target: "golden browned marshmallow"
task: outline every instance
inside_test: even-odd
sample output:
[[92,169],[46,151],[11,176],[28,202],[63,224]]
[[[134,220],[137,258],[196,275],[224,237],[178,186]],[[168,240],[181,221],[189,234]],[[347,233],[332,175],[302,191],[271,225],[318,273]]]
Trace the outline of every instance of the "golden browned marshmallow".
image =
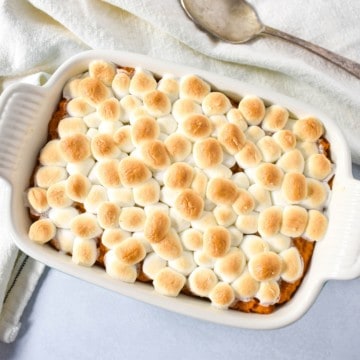
[[212,226],[205,230],[203,238],[203,249],[205,253],[209,256],[213,258],[219,258],[224,256],[228,251],[230,247],[231,243],[231,236],[228,230],[221,226]]
[[114,158],[118,156],[120,152],[120,151],[115,142],[111,134],[96,134],[91,140],[91,151],[96,160],[100,160],[110,158]]
[[107,160],[103,160],[97,163],[97,177],[101,185],[105,186],[106,187],[119,187],[121,184],[119,170],[119,161],[116,159],[111,159]]
[[253,197],[249,192],[244,189],[239,188],[237,191],[237,196],[236,200],[232,203],[233,208],[237,215],[246,214],[248,214],[254,210],[255,205],[255,201]]
[[120,99],[120,104],[125,113],[122,120],[125,122],[128,122],[137,118],[140,114],[136,112],[140,109],[143,111],[141,111],[141,116],[149,115],[145,110],[142,105],[142,101],[137,97],[133,95],[127,95]]
[[171,157],[174,161],[183,161],[191,152],[191,150],[192,146],[190,141],[183,135],[176,133],[174,133],[167,137],[165,141],[164,142],[166,149]]
[[256,281],[269,281],[278,279],[282,270],[282,260],[280,256],[273,252],[267,251],[265,252],[261,252],[255,255],[249,260],[248,264],[248,268],[250,273]]
[[212,290],[211,290],[209,294],[209,298],[211,301],[212,305],[220,309],[226,309],[234,302],[235,298],[234,290],[233,289],[228,283],[224,282],[218,282]]
[[236,162],[237,160],[238,165],[244,169],[257,166],[260,162],[262,158],[261,154],[258,148],[255,144],[250,141],[246,141],[245,145],[243,147],[235,156]]
[[223,151],[220,144],[216,139],[212,138],[208,138],[195,142],[193,149],[193,153],[195,162],[198,167],[203,168],[213,167],[220,164],[223,159]]
[[195,230],[195,229],[190,228],[181,233],[180,238],[184,247],[189,250],[194,251],[196,251],[202,249],[203,241],[203,234],[199,230]]
[[99,105],[103,101],[111,95],[110,91],[99,79],[88,77],[81,79],[79,86],[79,91],[81,95],[90,105],[95,106]]
[[[101,241],[104,246],[109,249],[112,249],[126,239],[130,237],[130,233],[123,230],[119,228],[108,228],[103,231],[103,232],[101,236]],[[118,223],[118,219],[117,217],[117,221]]]
[[260,283],[253,278],[248,271],[244,271],[232,284],[232,286],[235,292],[236,297],[243,301],[247,301],[253,298],[256,294],[259,288],[260,284]]
[[114,77],[111,86],[113,91],[117,98],[121,98],[126,95],[127,95],[129,91],[130,79],[129,75],[125,72],[119,71]]
[[325,236],[328,224],[328,220],[326,216],[321,212],[317,210],[309,210],[308,219],[308,223],[305,230],[304,236],[309,239],[314,241],[318,241],[320,240]]
[[159,242],[163,240],[169,232],[171,224],[170,216],[166,212],[159,210],[154,210],[149,213],[146,219],[144,227],[144,234],[146,238],[150,243],[150,244],[154,244]]
[[183,251],[182,255],[174,260],[170,260],[169,262],[169,266],[180,273],[186,276],[187,276],[195,269],[196,265],[194,261],[193,253],[188,251]]
[[156,89],[157,83],[152,74],[151,73],[140,68],[137,68],[135,72],[135,73],[131,79],[129,89],[130,94],[136,95],[137,96],[141,98],[147,93]]
[[100,226],[105,229],[109,228],[113,228],[117,227],[119,223],[120,209],[118,205],[112,202],[107,201],[103,203],[99,206],[98,211],[97,218]]
[[201,170],[197,168],[195,168],[193,180],[191,184],[191,188],[196,192],[202,197],[204,197],[206,193],[206,191],[208,179],[204,172]]
[[124,152],[129,153],[134,149],[134,146],[132,142],[131,130],[131,126],[128,125],[120,127],[113,135],[113,138],[116,144],[120,149],[120,150]]
[[71,78],[65,85],[63,91],[63,97],[67,99],[75,98],[80,96],[79,88],[79,84],[81,80],[81,78]]
[[280,157],[276,164],[285,172],[296,172],[301,173],[304,171],[304,167],[305,163],[303,156],[299,150],[298,149],[294,149],[287,152]]
[[319,209],[323,207],[327,200],[330,189],[328,185],[317,180],[309,178],[306,179],[307,187],[307,195],[305,199],[303,200],[302,205],[306,207],[306,208],[310,208]]
[[62,208],[70,206],[73,202],[71,198],[68,197],[66,189],[66,181],[64,180],[50,186],[47,190],[47,201],[50,206],[54,208]]
[[89,179],[85,176],[79,173],[77,173],[69,176],[69,177],[66,181],[66,195],[74,201],[83,202],[88,194],[90,190],[91,186],[91,183]]
[[110,251],[105,254],[104,261],[106,271],[109,276],[113,278],[118,279],[125,282],[132,283],[136,282],[137,274],[137,267],[134,265],[130,266],[125,264],[119,260],[115,255],[113,251]]
[[194,256],[194,260],[197,265],[201,267],[210,268],[212,269],[214,266],[216,259],[211,257],[206,253],[202,250],[198,250],[200,251],[195,251],[193,255]]
[[248,140],[256,144],[258,141],[266,135],[264,130],[259,126],[251,125],[253,126],[249,126],[245,132],[245,134]]
[[194,141],[207,137],[211,134],[212,130],[212,124],[210,120],[206,116],[202,114],[197,114],[193,114],[187,115],[184,119],[180,124],[180,130],[190,139]]
[[331,174],[332,169],[332,165],[330,161],[325,155],[321,154],[313,154],[306,160],[304,174],[312,178],[314,178],[318,180],[324,180],[325,178]]
[[134,199],[135,203],[141,206],[146,206],[158,203],[159,202],[160,194],[160,187],[159,183],[155,180],[154,179],[150,179],[150,180],[138,186],[134,187],[133,192]]
[[140,153],[145,164],[152,169],[157,170],[162,170],[168,167],[171,162],[165,146],[160,140],[152,140],[141,144],[139,148]]
[[153,250],[162,258],[166,260],[172,260],[176,259],[181,256],[183,251],[182,246],[180,239],[178,235],[174,229],[170,228],[170,229],[164,238],[160,241],[152,244]]
[[71,100],[67,103],[66,109],[68,114],[72,117],[82,117],[87,115],[94,111],[95,109],[90,105],[89,104],[85,98],[81,97],[78,97]]
[[197,102],[201,103],[205,96],[209,94],[210,90],[210,85],[196,75],[185,75],[180,80],[180,89],[179,94],[180,98],[188,98]]
[[155,290],[161,294],[166,296],[177,297],[180,292],[184,286],[186,281],[185,276],[172,269],[168,267],[165,267],[158,272],[155,276],[153,283]]
[[296,144],[298,145],[296,146],[300,151],[306,160],[311,155],[319,153],[319,147],[318,147],[316,142],[312,142],[306,141],[302,142],[302,141]]
[[213,210],[217,223],[222,226],[227,227],[235,223],[237,216],[232,207],[228,206],[220,205],[222,206],[216,206],[214,210]]
[[255,203],[255,211],[261,211],[266,208],[272,205],[272,202],[270,192],[261,186],[257,184],[253,184],[248,188],[248,192],[254,197]]
[[120,226],[123,230],[132,232],[137,231],[142,231],[144,228],[146,218],[145,213],[143,209],[138,207],[124,207],[121,211],[119,219],[119,224]]
[[183,218],[190,221],[195,220],[200,218],[203,212],[204,206],[204,201],[194,190],[190,189],[185,189],[179,194],[175,201],[174,207],[179,213]]
[[256,295],[256,297],[259,301],[261,305],[266,306],[274,304],[278,302],[280,295],[280,288],[278,282],[274,281],[265,281],[260,283],[260,286],[258,291]]
[[285,129],[287,130],[281,130],[273,134],[273,138],[278,144],[284,152],[289,151],[295,148],[296,144],[296,137],[292,131]]
[[246,120],[250,125],[256,125],[260,124],[264,117],[265,113],[265,106],[263,102],[259,97],[251,95],[248,95],[243,98],[240,102],[238,107],[242,114]]
[[205,115],[209,116],[216,115],[221,115],[226,113],[231,107],[231,103],[227,96],[220,92],[211,92],[207,95],[206,95],[202,102],[202,108],[205,114]]
[[96,241],[93,239],[86,239],[77,237],[74,240],[72,252],[72,260],[75,264],[89,267],[93,265],[96,261],[98,253],[96,245]]
[[49,219],[41,219],[32,223],[29,229],[28,235],[31,240],[41,244],[43,244],[53,239],[56,233],[56,228],[53,222]]
[[152,176],[150,171],[144,163],[144,162],[138,159],[130,157],[128,157],[121,160],[119,164],[119,170],[121,183],[125,186],[130,187],[136,186],[141,184],[149,180]]
[[240,249],[236,248],[231,248],[227,254],[221,258],[216,260],[214,268],[214,272],[217,274],[220,279],[227,282],[231,282],[235,280],[242,272],[246,264],[246,259],[244,253]]
[[295,205],[285,206],[283,213],[283,219],[281,229],[281,233],[286,236],[293,237],[297,237],[302,235],[304,231],[307,224],[308,218],[308,214],[306,210],[302,207]]
[[93,213],[97,213],[98,209],[102,202],[106,201],[108,200],[107,195],[106,188],[101,185],[96,185],[96,184],[91,186],[90,190],[87,195],[84,201],[84,206],[86,210],[87,211]]
[[238,229],[245,234],[253,234],[257,232],[258,228],[258,213],[256,212],[250,212],[252,213],[238,215],[238,217],[235,224]]
[[94,60],[89,63],[89,75],[94,78],[98,79],[104,83],[105,85],[110,86],[116,74],[116,70],[114,65],[108,62],[106,62],[102,60]]
[[102,233],[102,229],[99,227],[96,216],[92,214],[88,213],[82,213],[73,218],[70,224],[70,228],[73,233],[78,237],[87,239],[94,238],[98,236]]
[[260,212],[258,220],[258,231],[262,237],[270,237],[276,234],[280,231],[282,219],[282,211],[281,207],[275,206],[267,208],[261,212]]
[[38,168],[35,174],[35,181],[36,185],[42,188],[47,188],[52,185],[58,182],[66,179],[67,175],[65,168],[56,166],[43,166],[39,168]]
[[73,135],[76,133],[80,133],[84,134],[86,133],[88,129],[83,119],[82,118],[74,117],[69,117],[61,120],[58,125],[57,130],[60,138],[67,137],[65,136]]
[[27,192],[27,199],[30,205],[36,212],[41,213],[46,212],[44,211],[48,210],[49,206],[47,199],[47,190],[39,187],[31,187]]
[[178,80],[171,75],[169,74],[164,74],[163,76],[158,83],[158,90],[162,91],[164,93],[169,97],[172,102],[176,100],[179,96],[179,88],[180,88]]
[[258,166],[255,171],[255,182],[266,189],[271,191],[280,188],[283,178],[283,173],[281,169],[277,166],[273,164],[269,163],[263,163]]
[[307,194],[307,184],[305,176],[301,173],[292,172],[285,174],[282,186],[282,194],[285,200],[289,203],[295,204],[300,202],[306,198]]
[[146,255],[146,252],[143,243],[138,239],[133,237],[129,237],[121,242],[121,243],[114,247],[114,253],[117,258],[123,263],[127,265],[133,265],[138,263],[144,259]]
[[114,122],[120,120],[123,111],[118,100],[115,98],[109,98],[100,103],[97,110],[99,117],[102,121],[110,121]]
[[62,156],[59,145],[60,140],[56,139],[48,142],[41,150],[39,157],[39,161],[41,165],[58,166],[63,166],[67,165],[65,160]]
[[280,255],[283,261],[283,269],[281,273],[281,278],[288,283],[292,283],[300,279],[303,274],[304,268],[303,260],[297,248],[295,247],[291,247],[285,250],[280,253]]
[[151,279],[154,279],[157,273],[161,270],[167,266],[167,261],[163,259],[158,255],[156,253],[152,252],[153,253],[148,254],[143,261],[142,270],[147,277]]
[[247,129],[248,125],[245,120],[239,109],[235,108],[231,108],[228,112],[226,116],[229,122],[236,125],[240,128],[240,130],[244,131]]
[[164,116],[170,113],[171,107],[171,102],[169,98],[166,94],[159,90],[153,90],[153,91],[146,93],[143,98],[143,102],[146,110],[149,114],[153,116],[158,117]]
[[244,253],[248,259],[249,259],[260,253],[268,251],[269,249],[268,243],[259,236],[255,235],[245,235],[241,244],[241,248]]
[[218,139],[221,144],[225,148],[227,152],[233,155],[240,151],[244,147],[246,142],[246,138],[244,134],[240,128],[237,125],[230,123],[223,125],[219,131],[218,135]]
[[266,131],[276,132],[284,128],[289,117],[289,115],[288,111],[284,108],[278,105],[270,105],[266,110],[264,119],[262,124],[262,128]]
[[263,159],[266,162],[272,163],[279,159],[281,155],[281,149],[280,147],[272,137],[268,136],[264,136],[256,144],[260,151]]
[[218,282],[217,276],[215,274],[211,269],[200,267],[198,267],[191,273],[188,279],[190,289],[192,293],[201,297],[207,297],[212,289],[213,289]]
[[91,154],[90,143],[88,138],[84,134],[78,133],[79,134],[70,135],[65,137],[60,140],[59,144],[59,148],[61,156],[68,162],[79,162],[84,160],[88,158]]
[[181,98],[177,100],[173,103],[172,110],[172,114],[177,122],[181,123],[188,115],[196,113],[198,114],[202,113],[202,111],[201,106],[192,100],[190,99],[185,98]]
[[192,182],[194,176],[194,172],[193,168],[189,165],[183,162],[178,162],[173,164],[165,171],[164,178],[164,185],[172,189],[177,190],[189,188]]
[[305,117],[307,118],[300,119],[295,122],[293,130],[294,133],[300,140],[305,141],[315,142],[316,141],[321,137],[324,131],[323,127],[320,121],[317,119],[313,117]]
[[206,195],[208,199],[218,205],[227,205],[231,206],[235,201],[237,199],[239,190],[232,180],[220,178],[212,178],[208,183]]

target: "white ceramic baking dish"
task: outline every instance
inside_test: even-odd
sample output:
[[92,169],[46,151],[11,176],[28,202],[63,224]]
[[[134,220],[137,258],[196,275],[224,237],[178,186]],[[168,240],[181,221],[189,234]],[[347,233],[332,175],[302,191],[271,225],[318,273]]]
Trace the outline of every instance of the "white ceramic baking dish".
[[[63,64],[43,87],[21,84],[10,87],[1,95],[0,112],[0,191],[1,225],[22,251],[51,267],[127,296],[173,311],[205,320],[238,327],[257,329],[268,329],[284,326],[296,320],[304,314],[315,300],[324,283],[329,279],[351,279],[360,275],[360,228],[359,224],[360,204],[360,182],[352,178],[350,152],[340,130],[332,119],[320,111],[289,97],[252,85],[201,70],[161,61],[137,54],[121,52],[89,51],[74,57]],[[247,94],[256,94],[267,102],[281,104],[299,117],[310,114],[318,117],[325,124],[327,137],[331,144],[331,156],[336,165],[336,171],[331,198],[328,208],[329,226],[326,237],[316,245],[310,267],[300,287],[292,299],[270,315],[250,314],[230,310],[226,311],[213,308],[208,302],[183,295],[176,298],[165,297],[155,292],[152,286],[142,283],[129,284],[110,278],[103,269],[95,267],[87,268],[73,264],[70,257],[57,252],[47,246],[41,246],[29,240],[27,233],[30,221],[24,203],[23,194],[29,183],[39,150],[46,142],[48,122],[61,96],[63,86],[69,78],[84,71],[91,60],[100,58],[125,66],[145,68],[157,74],[171,73],[180,76],[191,73],[197,74],[212,84],[216,88],[229,94],[235,99]]]

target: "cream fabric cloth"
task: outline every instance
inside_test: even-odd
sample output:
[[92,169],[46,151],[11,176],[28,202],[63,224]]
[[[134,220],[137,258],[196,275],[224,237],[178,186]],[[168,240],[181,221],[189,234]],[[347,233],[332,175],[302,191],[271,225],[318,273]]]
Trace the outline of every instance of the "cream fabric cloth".
[[[303,49],[275,38],[260,38],[244,45],[233,45],[216,40],[197,28],[185,15],[178,0],[155,1],[151,0],[27,0],[2,0],[0,7],[0,79],[2,87],[24,76],[42,71],[51,73],[67,58],[79,52],[90,48],[124,50],[147,54],[151,56],[204,69],[266,87],[299,99],[320,109],[335,119],[343,131],[351,148],[354,162],[360,163],[360,81],[342,70]],[[293,34],[360,62],[360,2],[356,0],[309,2],[301,0],[280,0],[276,1],[252,0],[265,24]],[[8,251],[0,254],[0,302],[8,290],[9,270],[16,257],[16,249],[11,244],[7,244]],[[14,337],[2,339],[10,342]],[[8,242],[5,236],[0,242]],[[22,296],[20,291],[16,296]]]

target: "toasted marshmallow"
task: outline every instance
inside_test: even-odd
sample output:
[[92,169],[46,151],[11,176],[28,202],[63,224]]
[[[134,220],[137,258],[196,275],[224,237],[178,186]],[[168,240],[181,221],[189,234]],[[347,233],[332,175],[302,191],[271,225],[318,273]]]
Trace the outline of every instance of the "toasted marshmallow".
[[240,102],[238,107],[248,124],[252,125],[256,125],[260,124],[264,117],[265,113],[265,106],[263,102],[259,97],[251,95],[246,95]]
[[197,251],[202,249],[203,241],[203,233],[198,230],[197,230],[190,228],[191,229],[187,229],[180,234],[180,238],[185,249],[192,251]]
[[59,250],[65,253],[70,254],[72,253],[75,236],[70,229],[57,229],[55,237],[56,245]]
[[238,164],[241,168],[245,169],[257,166],[260,162],[262,158],[260,151],[256,145],[250,141],[247,141],[243,147],[235,156],[235,158]]
[[[122,121],[124,122],[128,122],[132,119],[133,120],[135,120],[140,114],[135,114],[136,110],[142,109],[142,102],[139,98],[133,95],[125,95],[120,101],[121,108],[123,109],[125,113],[123,115]],[[141,110],[141,115],[144,116],[149,115],[145,110],[144,108],[142,112]]]
[[28,202],[32,209],[33,209],[38,213],[42,213],[48,210],[49,209],[49,205],[47,199],[47,192],[45,189],[38,187],[32,187],[26,192]]
[[121,183],[125,186],[130,187],[136,186],[141,184],[147,181],[151,178],[151,173],[145,164],[140,160],[132,157],[128,157],[121,160],[119,164],[119,170]]
[[304,173],[305,175],[318,180],[323,180],[329,176],[331,174],[332,170],[332,165],[330,161],[325,155],[321,154],[313,154],[306,160]]
[[194,175],[194,171],[192,167],[187,164],[183,162],[178,162],[173,164],[165,171],[164,178],[164,185],[174,190],[179,190],[189,188],[192,182]]
[[98,254],[95,240],[91,239],[76,237],[74,240],[72,252],[72,260],[75,264],[90,267],[95,264]]
[[248,271],[244,271],[232,284],[232,288],[234,289],[235,295],[238,298],[242,301],[249,301],[255,296],[259,289],[260,285],[260,283],[254,279]]
[[88,139],[85,135],[80,133],[75,133],[77,134],[67,136],[61,139],[59,143],[59,148],[61,156],[68,162],[80,162],[88,158],[91,154],[90,143]]
[[239,277],[243,270],[246,264],[246,259],[244,253],[240,249],[236,248],[232,248],[226,255],[221,258],[216,260],[214,267],[214,271],[222,281],[228,282],[228,283],[233,281],[238,277]]
[[220,92],[210,92],[210,93],[206,95],[202,102],[202,108],[204,113],[208,116],[225,114],[231,107],[231,103],[228,97],[222,93]]
[[214,210],[213,209],[214,215],[218,224],[225,227],[228,227],[235,223],[237,216],[233,209],[229,206],[219,205],[221,206],[216,206]]
[[298,203],[305,199],[307,195],[307,184],[305,176],[301,173],[292,172],[285,174],[281,190],[282,190],[282,194],[284,198],[288,203],[293,204]]
[[306,179],[307,189],[307,195],[305,199],[301,203],[301,205],[307,208],[312,209],[320,209],[326,204],[330,190],[329,185],[314,179],[308,178]]
[[273,236],[269,237],[266,238],[266,240],[269,245],[271,250],[278,253],[285,250],[289,248],[291,244],[291,241],[290,237],[288,237],[280,233],[278,233]]
[[94,136],[91,140],[91,151],[95,159],[99,160],[115,158],[119,156],[120,155],[120,151],[115,142],[111,134],[102,133],[98,133],[100,134]]
[[128,125],[124,126],[123,126],[116,130],[116,131],[113,136],[113,140],[114,140],[116,145],[120,148],[120,150],[126,153],[129,153],[134,150],[134,145],[132,141],[131,131],[131,127]]
[[188,276],[196,267],[192,253],[188,251],[184,251],[181,256],[173,260],[169,260],[169,267],[170,267],[182,274],[186,276]]
[[319,153],[319,149],[316,143],[314,142],[302,141],[298,143],[297,144],[297,148],[302,154],[305,159],[314,154],[318,154]]
[[218,178],[212,178],[208,183],[206,194],[207,198],[213,202],[218,205],[226,205],[230,206],[234,203],[237,198],[239,189],[237,187],[232,181],[228,179]]
[[90,157],[82,161],[73,163],[68,163],[66,167],[67,172],[71,175],[76,174],[81,174],[85,176],[87,176],[93,167],[95,163],[94,159]]
[[158,87],[157,88],[168,96],[171,102],[175,101],[179,96],[179,90],[180,86],[179,85],[179,81],[171,75],[169,74],[164,74],[158,83]]
[[283,173],[281,169],[277,166],[273,164],[269,163],[263,163],[258,166],[255,171],[255,182],[259,185],[266,189],[271,191],[280,188],[283,178]]
[[232,172],[229,167],[226,166],[222,164],[220,164],[215,166],[207,168],[204,169],[204,173],[210,178],[217,178],[230,179],[232,175]]
[[171,208],[169,212],[169,213],[171,220],[171,225],[174,230],[179,233],[189,228],[191,224],[190,223],[189,221],[183,218],[175,208]]
[[244,147],[246,142],[246,138],[244,134],[240,128],[236,124],[228,123],[221,127],[218,134],[218,139],[220,143],[225,149],[228,153],[233,155],[240,151]]
[[109,201],[116,203],[119,207],[127,207],[134,206],[135,204],[133,193],[132,189],[128,188],[108,188],[107,190],[107,194]]
[[195,101],[201,103],[205,97],[209,94],[210,90],[210,85],[199,77],[195,75],[184,75],[180,80],[180,85],[179,94],[180,98],[187,98]]
[[197,250],[199,251],[195,251],[193,255],[194,256],[194,260],[197,265],[201,267],[213,269],[216,259],[208,255],[205,251],[201,250]]
[[120,226],[123,230],[132,232],[137,231],[143,231],[144,229],[145,222],[146,218],[145,213],[143,209],[138,207],[126,207],[122,208],[121,213],[119,219],[119,224]]
[[77,216],[79,212],[76,208],[72,207],[67,207],[69,208],[51,209],[50,208],[48,215],[50,220],[54,223],[57,228],[61,228],[68,229],[70,228],[70,224],[73,218]]
[[279,159],[281,155],[281,148],[272,137],[268,136],[264,136],[256,144],[259,149],[262,156],[262,159],[266,162],[272,163]]
[[[79,91],[81,95],[90,105],[94,107],[98,105],[107,98],[111,96],[111,92],[100,80],[95,78],[85,77],[80,81],[79,86]],[[75,114],[71,116],[76,116]],[[87,114],[82,114],[85,115]]]
[[158,272],[166,267],[167,263],[167,261],[163,259],[158,255],[156,253],[152,252],[146,256],[143,263],[142,270],[147,277],[153,280],[156,276]]
[[185,276],[172,269],[168,267],[165,267],[158,272],[155,276],[153,283],[155,290],[161,294],[166,296],[177,297],[180,292],[184,286],[186,281]]
[[203,238],[203,251],[210,257],[214,258],[218,258],[222,257],[229,251],[231,242],[231,236],[229,231],[225,228],[221,226],[212,226],[205,230]]
[[273,236],[279,232],[280,230],[282,219],[282,211],[281,207],[277,206],[272,206],[265,209],[259,214],[258,223],[258,231],[261,236],[265,238]]
[[70,226],[71,231],[78,237],[87,239],[94,238],[98,236],[102,233],[102,229],[100,228],[95,215],[88,213],[85,213],[78,215],[72,219]]
[[141,206],[145,206],[154,204],[158,202],[160,198],[160,188],[159,183],[155,180],[154,179],[150,179],[150,180],[138,186],[134,187],[133,191],[134,199],[135,203]]
[[109,249],[112,249],[123,241],[131,236],[130,232],[128,232],[118,228],[108,228],[103,231],[101,238],[101,241],[104,246]]
[[165,211],[161,210],[153,210],[147,215],[144,227],[144,234],[147,240],[152,244],[158,243],[164,239],[169,232],[171,224],[171,220],[169,216]]
[[93,112],[87,115],[82,118],[85,124],[89,129],[88,129],[87,133],[88,135],[89,131],[93,131],[97,128],[98,128],[101,122],[101,120],[96,112]]
[[204,207],[204,201],[194,190],[190,189],[186,189],[181,191],[175,201],[174,207],[185,220],[192,221],[200,218],[202,214]]
[[303,155],[301,153],[298,149],[294,149],[287,152],[280,157],[276,164],[285,172],[295,172],[302,173],[304,170],[304,164],[305,164]]
[[171,102],[169,98],[166,94],[159,90],[153,90],[153,91],[146,93],[143,98],[143,102],[146,110],[151,116],[159,117],[164,116],[170,113],[171,107]]
[[209,227],[218,225],[217,224],[217,222],[212,212],[210,211],[204,211],[199,219],[198,219],[191,221],[191,226],[195,229],[200,231],[204,231]]
[[146,252],[144,246],[140,240],[133,237],[129,237],[121,242],[113,248],[114,253],[118,260],[125,264],[130,266],[138,263],[144,259],[146,255]]
[[237,192],[237,197],[235,201],[234,201],[232,205],[234,210],[237,215],[242,215],[251,213],[254,210],[255,206],[255,201],[253,197],[249,192],[244,189],[238,189]]
[[98,162],[96,168],[96,173],[99,183],[105,187],[113,188],[121,186],[120,175],[118,170],[119,166],[119,161],[116,159],[109,159],[107,160],[103,160]]
[[260,237],[256,235],[246,235],[244,237],[240,247],[248,259],[252,258],[256,255],[260,253],[268,251],[269,249],[268,243]]
[[290,205],[285,207],[283,213],[283,219],[281,229],[281,233],[286,236],[293,237],[297,237],[302,235],[304,231],[308,221],[308,215],[307,211],[303,208],[299,206],[295,205]]
[[308,219],[308,223],[305,230],[304,236],[308,239],[314,241],[318,241],[322,239],[325,235],[327,230],[328,222],[328,220],[326,216],[321,212],[317,210],[309,210]]
[[248,266],[249,271],[253,278],[258,281],[269,281],[278,279],[282,270],[282,258],[277,254],[273,252],[269,251],[264,251],[266,252],[261,252],[255,255],[249,259]]
[[270,192],[260,185],[256,184],[252,184],[248,189],[248,192],[254,197],[255,203],[255,211],[261,211],[268,207],[272,205],[272,202]]
[[175,119],[178,123],[181,123],[188,115],[193,114],[201,114],[202,112],[201,106],[192,100],[190,99],[185,98],[181,98],[177,100],[173,103],[172,110],[172,114]]
[[114,65],[108,62],[106,62],[102,60],[94,60],[89,63],[89,75],[94,78],[98,79],[104,83],[105,85],[109,86],[111,85],[116,74],[116,70]]
[[262,124],[262,128],[266,131],[275,132],[280,130],[284,128],[288,120],[289,116],[289,112],[284,108],[278,105],[270,105],[266,110],[264,119]]
[[75,98],[80,96],[79,88],[79,84],[81,80],[81,78],[71,78],[65,85],[63,91],[63,97],[67,99],[70,99]]
[[164,142],[166,149],[171,157],[174,161],[182,161],[187,157],[188,157],[191,152],[192,147],[191,143],[185,136],[180,134],[174,133],[169,136]]
[[287,129],[285,129],[277,132],[273,134],[273,138],[281,148],[284,152],[289,151],[295,148],[297,141],[296,143],[296,138],[293,132]]
[[196,114],[190,114],[184,117],[183,121],[180,122],[179,127],[180,131],[191,140],[194,141],[207,137],[212,133],[212,124],[210,120],[204,115],[194,113]]
[[105,268],[108,275],[113,278],[118,279],[125,282],[132,283],[136,282],[137,274],[137,270],[135,265],[129,266],[118,260],[113,251],[110,251],[105,254],[104,260]]
[[266,135],[264,130],[261,127],[252,125],[254,126],[249,126],[245,132],[246,138],[250,141],[256,144],[258,142]]
[[242,241],[243,239],[243,235],[241,231],[234,226],[231,226],[227,228],[230,233],[231,237],[231,246],[234,247],[238,247]]
[[192,293],[201,297],[208,297],[211,290],[215,287],[218,282],[217,276],[215,274],[211,269],[200,267],[198,267],[191,273],[188,279],[189,287]]
[[183,251],[182,246],[180,239],[178,235],[174,229],[170,229],[164,238],[160,242],[152,243],[153,250],[162,258],[166,260],[173,260],[178,258],[182,255]]
[[293,130],[294,133],[300,140],[305,141],[314,142],[318,140],[323,134],[324,130],[323,126],[319,120],[313,117],[305,117],[307,118],[300,119],[295,122]]
[[47,201],[50,207],[57,208],[63,208],[71,206],[73,202],[71,198],[67,195],[66,186],[66,181],[64,180],[50,186],[47,190],[46,197],[47,195]]
[[36,185],[42,188],[47,188],[54,184],[67,178],[67,173],[65,169],[66,168],[55,166],[40,166],[42,167],[38,168],[35,174],[35,181]]
[[108,200],[107,193],[105,187],[104,187],[100,185],[92,185],[84,201],[84,206],[87,211],[91,213],[97,213],[99,207],[103,202]]
[[215,286],[210,292],[209,295],[209,299],[210,299],[213,306],[220,309],[226,309],[234,302],[235,298],[234,290],[233,289],[228,283],[224,282],[218,282]]
[[247,175],[243,172],[240,172],[236,173],[231,176],[231,180],[240,188],[248,189],[250,185],[249,179]]
[[68,102],[66,108],[68,114],[72,117],[82,117],[87,115],[94,111],[95,111],[94,107],[89,104],[85,98],[81,97],[76,97]]
[[78,117],[69,117],[63,119],[59,122],[57,130],[60,138],[67,137],[65,136],[73,135],[77,133],[86,134],[86,133],[88,129],[83,119]]
[[226,116],[229,122],[236,125],[240,128],[240,130],[244,131],[247,129],[248,125],[243,116],[240,110],[235,108],[231,108],[228,112]]
[[139,148],[142,159],[147,166],[154,170],[162,170],[168,167],[171,162],[165,146],[161,141],[157,140],[152,140],[141,144]]
[[31,240],[41,244],[43,244],[49,241],[55,237],[56,232],[56,228],[54,223],[49,219],[40,219],[32,223],[29,229],[28,235]]
[[245,234],[253,234],[257,232],[258,230],[258,217],[259,213],[255,212],[250,212],[252,213],[238,215],[238,217],[235,224],[237,228]]
[[98,112],[99,118],[103,121],[116,122],[120,120],[123,113],[123,111],[118,100],[115,98],[109,98],[100,103],[97,109],[97,114]]
[[113,228],[117,227],[118,223],[119,223],[120,209],[118,205],[114,203],[108,201],[101,204],[98,209],[97,219],[100,226],[105,229],[109,228]]
[[208,179],[204,172],[201,170],[197,168],[195,168],[194,171],[194,175],[193,180],[191,184],[191,188],[202,197],[204,197],[206,193],[206,191]]
[[260,283],[260,286],[258,291],[256,295],[256,297],[259,301],[261,305],[266,306],[268,306],[277,303],[279,299],[280,295],[280,288],[278,282],[274,281],[265,281]]
[[223,160],[223,151],[220,144],[216,139],[212,138],[209,138],[195,142],[193,150],[194,159],[197,166],[202,169],[215,166],[220,164]]
[[283,261],[283,269],[281,273],[281,278],[288,283],[292,283],[300,279],[303,274],[304,268],[303,260],[297,248],[295,247],[291,247],[285,250],[280,253],[280,255]]
[[67,165],[65,160],[62,156],[59,145],[59,141],[60,140],[56,139],[48,142],[41,150],[39,157],[39,161],[41,165],[48,166],[63,166]]
[[118,72],[114,77],[111,84],[112,90],[117,98],[121,99],[123,97],[129,93],[130,79],[129,75],[127,73],[123,72]]
[[156,89],[157,85],[157,83],[152,74],[149,72],[140,68],[136,68],[135,72],[132,78],[131,79],[129,89],[130,94],[132,94],[139,97],[139,98],[143,98],[145,94],[146,94]]

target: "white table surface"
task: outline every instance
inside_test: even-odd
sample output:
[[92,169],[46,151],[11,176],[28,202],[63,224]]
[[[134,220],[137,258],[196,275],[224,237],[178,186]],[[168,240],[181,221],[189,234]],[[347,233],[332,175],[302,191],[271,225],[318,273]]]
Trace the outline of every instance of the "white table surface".
[[[284,328],[276,330],[258,331],[232,328],[197,320],[160,309],[125,297],[69,276],[55,270],[47,269],[22,318],[23,325],[17,340],[11,344],[0,344],[0,360],[13,359],[19,360],[66,359],[73,360],[82,359],[138,359],[277,359],[360,359],[360,342],[359,338],[360,322],[360,279],[345,281],[328,281],[311,309],[298,321]],[[360,166],[355,166],[354,176],[360,179]]]

